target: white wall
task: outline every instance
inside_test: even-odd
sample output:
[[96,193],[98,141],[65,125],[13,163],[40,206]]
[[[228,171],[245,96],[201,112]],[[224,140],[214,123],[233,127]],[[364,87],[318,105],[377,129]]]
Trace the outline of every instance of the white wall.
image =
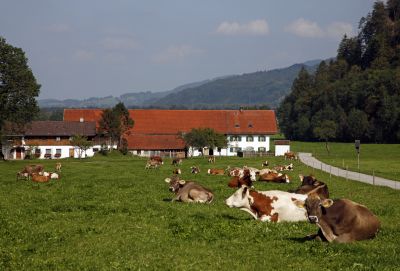
[[[266,135],[252,135],[253,137],[253,141],[247,141],[247,136],[249,135],[227,135],[228,143],[227,155],[229,156],[233,156],[237,155],[236,147],[237,148],[241,148],[242,151],[246,150],[247,147],[251,147],[254,151],[258,151],[259,146],[260,147],[264,147],[266,152],[270,150],[270,137]],[[231,140],[231,136],[238,137],[240,137],[241,141],[229,141]],[[265,137],[265,141],[259,141],[259,136],[263,136]],[[233,152],[231,152],[231,148],[234,148]]]
[[286,152],[290,151],[290,145],[275,145],[275,156],[283,156]]

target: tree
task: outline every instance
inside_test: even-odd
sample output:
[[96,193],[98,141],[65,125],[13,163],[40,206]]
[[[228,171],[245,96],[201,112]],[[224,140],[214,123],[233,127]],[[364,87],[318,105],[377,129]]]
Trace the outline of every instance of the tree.
[[330,154],[330,152],[328,144],[329,139],[334,138],[335,138],[337,129],[337,125],[334,121],[328,120],[323,120],[320,124],[319,126],[315,127],[313,132],[314,132],[315,137],[320,138],[318,139],[323,140],[327,143],[325,144],[328,154]]
[[99,120],[100,131],[102,131],[104,135],[108,137],[110,142],[109,141],[110,150],[112,150],[112,146],[116,144],[118,149],[122,149],[121,148],[123,141],[122,141],[124,134],[128,132],[134,125],[134,121],[130,117],[129,112],[126,108],[123,103],[120,102],[111,109],[104,109],[102,115],[100,121]]
[[183,138],[187,147],[192,147],[197,148],[202,150],[203,148],[207,147],[210,149],[218,148],[222,148],[227,146],[227,140],[225,135],[218,133],[211,128],[193,128],[190,132],[183,135]]
[[84,152],[86,157],[86,151],[92,146],[92,142],[88,140],[87,139],[86,137],[79,135],[74,135],[71,140],[71,144],[76,147],[78,148],[78,156],[81,160],[82,157],[82,155]]
[[349,132],[353,139],[360,139],[368,130],[369,123],[368,122],[367,114],[360,110],[356,109],[352,109],[347,119],[348,119],[348,126]]
[[27,123],[31,122],[39,110],[35,97],[39,96],[40,87],[27,63],[28,61],[22,49],[14,47],[6,42],[4,38],[0,36],[0,137],[3,133],[4,127],[6,123],[12,123],[15,130],[16,129],[21,129]]

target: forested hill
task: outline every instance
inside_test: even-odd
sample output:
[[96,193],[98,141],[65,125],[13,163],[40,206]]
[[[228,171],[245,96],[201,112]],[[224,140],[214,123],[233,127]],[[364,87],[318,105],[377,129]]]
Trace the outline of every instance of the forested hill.
[[135,92],[123,94],[119,97],[110,96],[106,97],[94,97],[82,100],[72,99],[63,100],[49,99],[43,99],[38,101],[41,108],[104,108],[111,107],[121,101],[129,108],[190,108],[199,109],[208,108],[212,109],[223,108],[238,108],[238,106],[257,105],[266,105],[269,107],[276,107],[283,98],[289,91],[295,77],[303,66],[310,72],[315,71],[317,65],[322,60],[313,60],[300,64],[296,64],[286,68],[263,71],[238,75],[226,76],[208,80],[186,84],[167,91],[157,92],[145,91],[147,92]]
[[302,70],[294,82],[291,93],[285,98],[278,111],[279,121],[281,130],[287,138],[295,140],[352,141],[359,138],[364,142],[375,142],[396,143],[400,142],[400,0],[389,0],[385,2],[375,2],[372,12],[360,20],[359,33],[356,37],[344,37],[338,47],[338,54],[335,60],[326,63],[322,62],[314,74]]
[[150,104],[156,107],[170,107],[201,108],[228,108],[239,105],[245,106],[252,105],[266,105],[273,108],[278,106],[282,100],[289,91],[293,81],[303,66],[312,73],[317,68],[316,63],[321,61],[311,61],[309,67],[308,63],[300,64],[296,64],[286,68],[267,71],[262,71],[233,76],[208,82],[199,86],[185,89],[175,93],[172,93]]

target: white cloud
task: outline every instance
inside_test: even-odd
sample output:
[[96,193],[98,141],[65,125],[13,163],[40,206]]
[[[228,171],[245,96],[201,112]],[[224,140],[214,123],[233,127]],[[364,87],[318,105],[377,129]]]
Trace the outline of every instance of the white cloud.
[[181,61],[185,59],[190,56],[202,53],[204,51],[203,50],[195,48],[189,45],[181,45],[179,46],[171,46],[162,52],[154,56],[153,55],[152,61],[156,63],[165,63],[177,61]]
[[95,55],[93,52],[86,50],[82,49],[78,49],[80,50],[75,51],[73,55],[73,57],[75,60],[82,61],[89,61],[93,59]]
[[348,23],[342,22],[335,22],[331,24],[326,28],[326,32],[328,36],[333,38],[336,39],[341,39],[344,35],[345,34],[348,36],[353,36],[354,34],[352,25]]
[[251,21],[245,24],[241,24],[236,22],[222,22],[218,27],[216,31],[217,33],[227,35],[267,35],[269,32],[269,27],[267,21],[263,19],[259,19],[261,20],[257,20]]
[[138,47],[138,43],[132,38],[129,37],[115,38],[108,37],[101,41],[101,44],[105,49],[110,50],[130,50],[134,49]]
[[327,37],[335,39],[339,39],[343,37],[344,34],[347,34],[349,36],[353,36],[354,34],[352,25],[348,23],[344,22],[335,22],[330,24],[326,27],[322,28],[315,22],[310,21],[303,18],[299,18],[299,19],[293,22],[285,27],[285,31],[296,35],[301,37],[312,38],[316,38]]
[[322,37],[324,34],[322,30],[318,25],[316,22],[314,22],[307,20],[303,18],[299,18],[299,19],[293,22],[287,26],[285,27],[285,31],[296,35],[302,37],[313,37],[311,38],[318,37]]
[[54,24],[47,27],[47,31],[55,33],[64,33],[69,32],[71,31],[71,27],[69,25],[65,24]]

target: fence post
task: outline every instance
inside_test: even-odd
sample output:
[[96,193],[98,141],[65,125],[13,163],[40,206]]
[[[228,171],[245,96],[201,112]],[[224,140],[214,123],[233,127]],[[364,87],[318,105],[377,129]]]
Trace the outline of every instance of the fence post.
[[373,185],[375,185],[375,174],[373,169]]
[[320,164],[321,168],[321,172],[322,170],[322,161]]
[[348,166],[346,164],[346,182],[348,179],[348,172],[347,169],[348,171]]

